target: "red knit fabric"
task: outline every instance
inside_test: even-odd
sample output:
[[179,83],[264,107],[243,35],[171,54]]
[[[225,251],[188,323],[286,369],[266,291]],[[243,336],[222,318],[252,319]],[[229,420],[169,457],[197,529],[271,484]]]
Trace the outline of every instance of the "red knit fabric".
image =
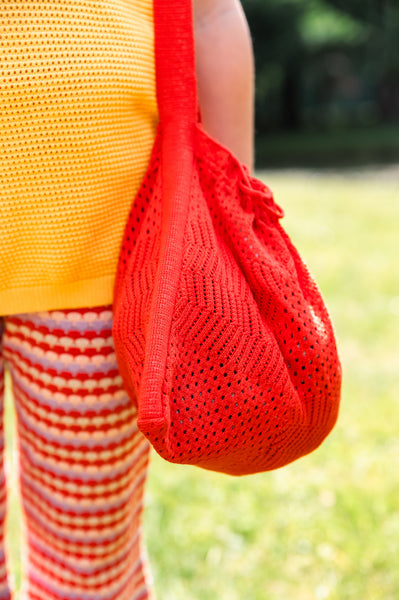
[[[150,447],[149,443],[137,429],[135,409],[123,388],[122,381],[117,368],[111,332],[112,312],[110,306],[104,307],[14,315],[0,320],[0,404],[3,400],[3,366],[10,372],[16,413],[24,531],[22,547],[23,557],[23,599],[30,600],[142,600],[152,597],[146,578],[146,567],[142,541],[143,498]],[[0,599],[10,600],[12,596],[7,581],[3,535],[5,512],[5,481],[3,464],[0,460]],[[0,449],[2,453],[4,432],[0,426]]]
[[[274,202],[271,191],[262,183],[251,177],[230,152],[211,139],[193,119],[194,102],[185,107],[186,97],[179,87],[182,72],[193,73],[191,35],[186,52],[180,52],[187,64],[177,65],[171,83],[165,80],[165,52],[157,51],[157,79],[161,121],[149,169],[133,206],[126,229],[115,289],[113,333],[121,372],[128,391],[138,406],[138,425],[162,457],[173,462],[193,464],[210,469],[238,475],[278,468],[314,450],[328,434],[337,419],[340,394],[341,372],[331,323],[318,288],[279,222],[283,212]],[[162,47],[169,48],[181,30],[191,31],[190,16],[182,5],[181,12],[173,15],[175,27]],[[159,18],[164,0],[155,3],[157,43],[165,32],[165,21]],[[176,112],[165,100],[175,89]]]

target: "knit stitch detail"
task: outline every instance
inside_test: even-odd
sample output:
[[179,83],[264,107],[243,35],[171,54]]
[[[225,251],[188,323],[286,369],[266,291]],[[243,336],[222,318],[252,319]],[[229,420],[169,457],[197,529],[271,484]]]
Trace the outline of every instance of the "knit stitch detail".
[[1,51],[0,82],[0,315],[51,309],[109,304],[112,300],[113,282],[123,230],[131,205],[148,163],[158,118],[155,93],[152,2],[148,0],[74,0],[59,3],[46,0],[24,0],[20,2],[3,2],[0,13]]

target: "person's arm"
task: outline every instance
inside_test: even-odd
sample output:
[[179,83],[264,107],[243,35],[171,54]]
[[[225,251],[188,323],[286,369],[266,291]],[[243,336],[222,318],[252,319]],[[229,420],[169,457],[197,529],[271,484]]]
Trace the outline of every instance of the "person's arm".
[[194,21],[199,103],[204,127],[209,134],[231,150],[238,158],[252,170],[254,158],[254,63],[251,39],[246,19],[239,0],[194,0]]

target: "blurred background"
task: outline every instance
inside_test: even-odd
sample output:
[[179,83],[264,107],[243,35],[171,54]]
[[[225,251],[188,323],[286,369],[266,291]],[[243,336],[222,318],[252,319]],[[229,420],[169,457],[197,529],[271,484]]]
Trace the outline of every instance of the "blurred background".
[[257,83],[256,104],[257,166],[310,165],[342,165],[399,160],[399,4],[397,0],[242,0],[250,27],[255,50]]
[[335,430],[316,452],[278,471],[238,479],[167,464],[154,455],[149,487],[145,527],[158,600],[399,600],[399,265],[399,0],[242,0],[252,33],[256,62],[256,175],[269,185],[286,214],[282,223],[312,271],[333,317],[344,374],[340,416]]
[[282,223],[316,278],[334,321],[343,370],[341,413],[334,431],[317,451],[278,471],[238,479],[168,464],[154,455],[147,498],[146,533],[158,600],[398,600],[399,596],[399,214],[399,0],[242,0],[252,34],[255,52],[257,81],[256,112],[256,175],[269,185],[286,215]]

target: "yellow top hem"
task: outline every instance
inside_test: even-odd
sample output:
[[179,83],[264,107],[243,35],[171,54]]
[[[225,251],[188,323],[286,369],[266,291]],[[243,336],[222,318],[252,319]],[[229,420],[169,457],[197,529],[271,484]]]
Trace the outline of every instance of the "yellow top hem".
[[57,310],[79,308],[89,308],[97,306],[106,306],[112,304],[113,298],[114,276],[107,275],[99,278],[80,281],[72,283],[68,283],[19,288],[10,290],[0,291],[0,305],[2,309],[3,316],[28,312],[38,312],[48,310]]

